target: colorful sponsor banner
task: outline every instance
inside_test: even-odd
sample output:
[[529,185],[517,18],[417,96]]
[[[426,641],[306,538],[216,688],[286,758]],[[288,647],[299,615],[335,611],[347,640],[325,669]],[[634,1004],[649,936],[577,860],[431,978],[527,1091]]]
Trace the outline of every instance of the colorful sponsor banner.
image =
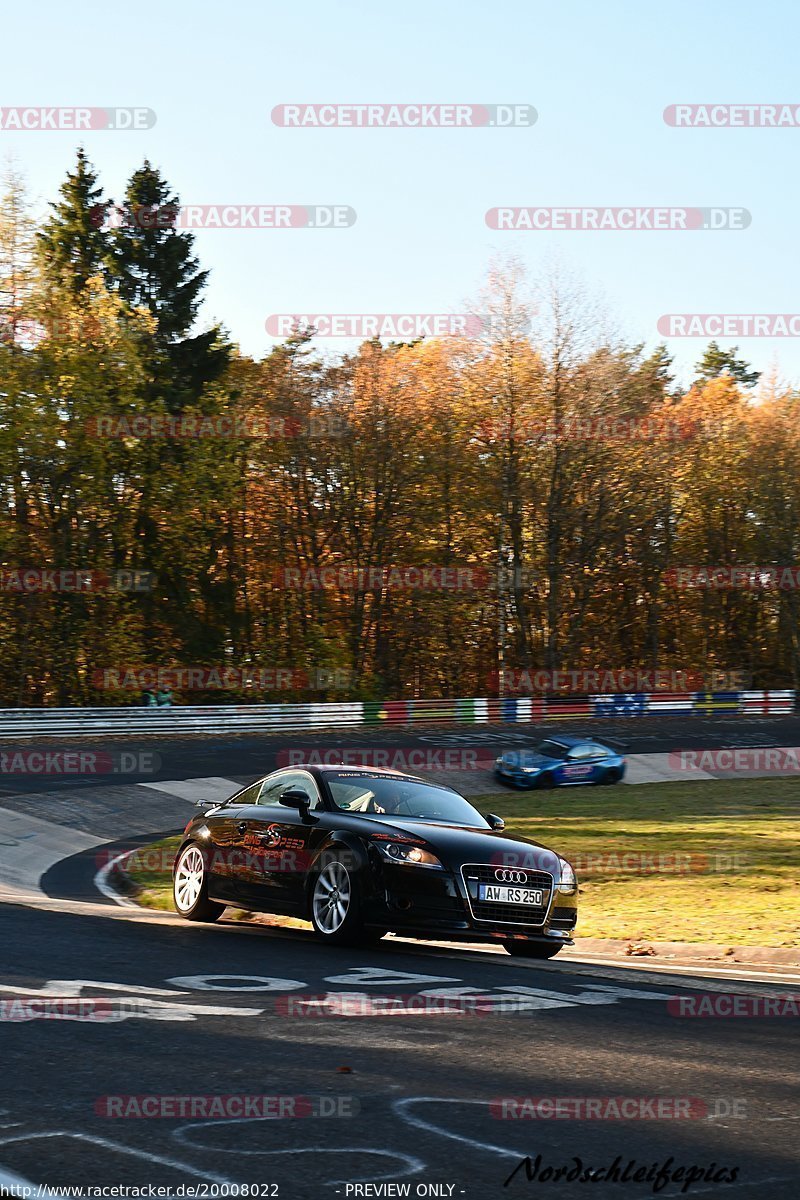
[[535,697],[483,697],[433,700],[423,699],[305,703],[232,704],[223,706],[178,705],[150,717],[146,708],[4,709],[6,724],[21,737],[36,732],[38,721],[57,718],[66,735],[70,731],[73,714],[83,720],[89,715],[122,733],[124,720],[135,712],[138,729],[148,729],[150,721],[170,720],[174,731],[189,726],[197,730],[198,722],[212,721],[215,713],[252,715],[259,729],[274,727],[317,729],[330,726],[345,727],[439,723],[453,724],[524,723],[581,718],[618,718],[722,712],[739,715],[776,715],[790,713],[795,710],[796,692],[790,689],[725,693],[646,693]]
[[693,711],[698,711],[706,715],[711,715],[716,712],[741,712],[741,692],[698,692],[693,695]]
[[641,693],[623,693],[621,694],[603,694],[590,697],[592,715],[599,717],[642,716],[647,712],[649,702],[651,698],[649,694]]

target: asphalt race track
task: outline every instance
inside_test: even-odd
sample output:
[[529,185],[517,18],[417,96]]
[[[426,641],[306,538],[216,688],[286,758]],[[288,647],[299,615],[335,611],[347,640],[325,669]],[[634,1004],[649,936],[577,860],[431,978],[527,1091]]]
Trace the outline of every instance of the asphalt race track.
[[[46,1185],[276,1183],[279,1197],[427,1194],[478,1197],[507,1195],[653,1195],[652,1184],[536,1184],[519,1172],[506,1189],[503,1183],[527,1154],[545,1166],[609,1167],[617,1156],[645,1167],[738,1169],[735,1185],[696,1183],[690,1195],[797,1197],[797,1022],[787,1018],[689,1018],[671,1014],[669,997],[734,991],[775,996],[780,990],[767,985],[677,982],[645,973],[519,964],[498,956],[388,946],[361,953],[318,946],[306,933],[178,924],[159,918],[118,919],[6,906],[0,914],[4,963],[1,1000],[48,990],[50,995],[113,998],[128,1015],[120,1021],[6,1019],[1,1030],[3,1069],[0,1162],[6,1171]],[[673,1117],[658,1119],[502,1119],[504,1097],[671,1097]],[[405,996],[405,1005],[444,988],[527,1006],[521,1012],[343,1015],[341,996]],[[191,1108],[165,1118],[106,1114],[145,1110],[144,1097],[304,1097],[282,1116],[219,1120],[191,1117]],[[352,1191],[354,1184],[409,1184],[413,1191]],[[682,1194],[680,1178],[659,1191],[664,1198]],[[332,1015],[319,1001],[330,992],[336,1007]]]
[[[218,776],[254,778],[273,769],[282,750],[350,748],[363,749],[386,746],[396,749],[434,746],[503,748],[534,745],[544,738],[561,733],[588,733],[601,739],[612,738],[625,744],[632,754],[666,753],[676,749],[711,749],[719,747],[800,746],[800,714],[767,717],[727,716],[646,717],[634,719],[598,719],[534,724],[437,726],[429,728],[396,728],[379,725],[320,733],[302,730],[272,735],[229,735],[217,737],[169,737],[169,710],[164,710],[165,736],[116,739],[19,739],[12,748],[46,751],[69,748],[86,752],[97,750],[142,755],[145,769],[124,770],[124,781],[133,783],[156,780]],[[79,770],[63,778],[53,775],[47,778],[47,789],[123,782],[119,772],[104,776]],[[5,796],[42,789],[42,777],[21,775],[0,776],[0,804],[5,804]],[[0,751],[11,752],[11,743],[0,742]]]
[[[35,842],[42,829],[71,832],[71,852],[50,854],[38,895],[8,892],[0,915],[0,1188],[18,1179],[49,1186],[150,1185],[212,1200],[235,1193],[303,1200],[325,1196],[554,1197],[730,1196],[734,1200],[794,1200],[800,1189],[797,1010],[778,999],[800,991],[800,972],[778,974],[781,983],[660,973],[645,964],[620,968],[563,960],[531,965],[494,952],[450,950],[390,939],[366,951],[320,946],[309,933],[224,921],[218,926],[189,925],[172,916],[121,908],[98,894],[93,880],[98,860],[179,825],[190,815],[191,785],[141,786],[143,782],[207,780],[222,789],[269,771],[284,747],[483,745],[526,744],[556,731],[551,725],[292,735],[288,738],[150,739],[162,762],[147,778],[5,779],[0,808]],[[624,739],[632,753],[660,754],[676,747],[797,746],[800,721],[795,717],[591,722],[592,733]],[[580,1182],[589,1169],[605,1172],[619,1159],[610,1179]],[[732,992],[743,997],[739,1016],[730,1016]],[[685,1015],[700,1002],[704,1016]]]

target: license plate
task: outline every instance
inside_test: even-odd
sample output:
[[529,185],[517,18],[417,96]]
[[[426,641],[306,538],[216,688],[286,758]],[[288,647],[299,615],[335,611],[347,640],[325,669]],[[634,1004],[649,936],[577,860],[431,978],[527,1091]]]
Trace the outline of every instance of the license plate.
[[522,905],[528,905],[541,907],[544,903],[544,893],[542,889],[527,888],[479,884],[479,900],[486,901]]

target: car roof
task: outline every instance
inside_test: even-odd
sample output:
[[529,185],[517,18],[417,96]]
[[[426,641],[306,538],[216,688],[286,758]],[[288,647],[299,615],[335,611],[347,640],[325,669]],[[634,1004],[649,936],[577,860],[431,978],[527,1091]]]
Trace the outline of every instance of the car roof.
[[396,776],[401,775],[405,778],[412,779],[420,778],[401,771],[387,768],[345,763],[331,763],[306,765],[301,763],[294,766],[301,769],[314,769],[321,772],[346,770],[348,772],[358,772],[370,775],[383,775]]
[[276,768],[272,775],[282,771],[301,770],[322,775],[334,772],[361,775],[368,777],[383,776],[390,778],[401,778],[410,781],[452,790],[448,785],[434,784],[430,780],[395,769],[354,764],[340,763],[308,763],[300,762],[287,767]]
[[545,738],[544,740],[558,744],[567,747],[586,744],[601,746],[607,749],[611,749],[603,741],[598,738],[585,735],[581,736],[577,735],[553,735]]
[[461,795],[456,790],[450,786],[394,769],[361,765],[337,764],[330,763],[316,764],[299,763],[287,768],[278,768],[273,774],[280,770],[304,770],[312,774],[323,775],[334,772],[357,776],[399,778]]

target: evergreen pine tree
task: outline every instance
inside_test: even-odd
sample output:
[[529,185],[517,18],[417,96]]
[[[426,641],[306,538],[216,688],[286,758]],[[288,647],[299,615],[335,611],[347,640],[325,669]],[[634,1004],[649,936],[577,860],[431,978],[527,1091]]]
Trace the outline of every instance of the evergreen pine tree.
[[154,383],[168,410],[175,413],[197,401],[206,385],[220,378],[228,365],[231,349],[218,326],[200,334],[191,334],[209,272],[200,268],[193,251],[194,236],[179,229],[179,201],[158,171],[147,161],[130,178],[121,209],[121,221],[111,233],[110,263],[116,289],[127,304],[146,308],[156,320]]
[[37,237],[37,247],[46,283],[60,291],[65,290],[75,300],[84,294],[89,278],[104,272],[108,250],[108,235],[105,225],[110,202],[103,200],[103,191],[83,149],[78,148],[76,169],[68,174],[60,189],[61,200],[51,203],[52,213]]
[[708,346],[701,360],[696,365],[699,380],[705,382],[718,377],[725,373],[745,387],[752,387],[757,383],[760,377],[760,372],[751,370],[749,364],[737,355],[738,346],[734,346],[729,350],[723,350],[716,341],[711,341]]

